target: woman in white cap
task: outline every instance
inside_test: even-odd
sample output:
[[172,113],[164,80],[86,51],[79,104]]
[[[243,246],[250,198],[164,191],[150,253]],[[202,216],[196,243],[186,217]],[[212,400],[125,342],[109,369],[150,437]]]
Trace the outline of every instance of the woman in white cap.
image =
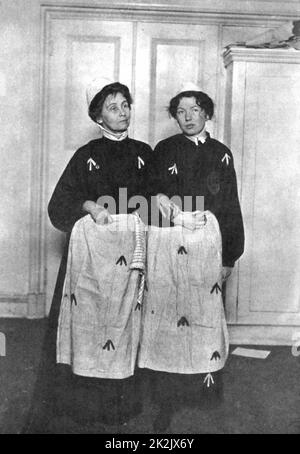
[[[118,82],[115,82],[104,86],[101,90],[90,86],[87,94],[89,106],[88,112],[91,119],[98,125],[102,132],[102,138],[90,142],[79,149],[74,155],[66,168],[55,189],[48,207],[49,216],[54,226],[63,231],[70,231],[76,221],[88,213],[99,223],[105,223],[109,218],[109,212],[114,211],[118,213],[127,209],[127,205],[123,207],[119,199],[119,188],[127,188],[127,200],[136,195],[143,194],[144,190],[144,179],[147,168],[146,164],[151,150],[150,146],[144,143],[128,137],[128,128],[130,123],[132,99],[128,87]],[[116,207],[103,207],[95,202],[101,196],[111,196],[116,203]],[[134,211],[133,207],[126,212]]]
[[[229,276],[236,260],[242,255],[244,247],[244,233],[232,153],[226,146],[211,137],[206,130],[206,122],[212,118],[214,111],[213,100],[196,86],[186,87],[169,102],[169,113],[177,122],[182,132],[159,142],[154,151],[154,161],[152,171],[152,186],[156,191],[159,207],[163,217],[169,221],[169,227],[164,229],[151,228],[148,235],[148,292],[146,296],[139,366],[153,371],[154,396],[161,408],[154,425],[156,430],[164,431],[170,423],[172,415],[177,405],[195,404],[203,407],[222,399],[222,383],[220,370],[224,367],[228,354],[228,336],[222,300],[222,284]],[[178,200],[184,203],[180,207]]]
[[[132,99],[128,87],[118,82],[113,82],[100,87],[93,84],[87,92],[90,118],[99,126],[102,132],[102,137],[91,141],[76,151],[59,180],[49,203],[48,210],[51,222],[58,229],[67,233],[67,243],[60,268],[49,317],[48,327],[44,344],[41,364],[28,423],[24,430],[25,433],[51,432],[51,424],[59,416],[67,416],[75,425],[72,430],[76,432],[76,422],[82,425],[97,422],[108,424],[121,424],[141,410],[139,390],[134,376],[122,379],[96,378],[91,373],[89,377],[73,374],[70,366],[56,363],[56,347],[59,315],[63,293],[63,288],[67,264],[68,243],[74,223],[89,214],[95,223],[103,225],[112,222],[112,214],[131,213],[136,207],[130,209],[119,200],[119,188],[127,189],[127,200],[134,196],[146,196],[145,175],[148,159],[152,151],[148,144],[128,138],[128,129],[130,122]],[[103,196],[115,202],[114,206],[100,205],[96,201]],[[107,349],[113,351],[114,347],[107,344]]]

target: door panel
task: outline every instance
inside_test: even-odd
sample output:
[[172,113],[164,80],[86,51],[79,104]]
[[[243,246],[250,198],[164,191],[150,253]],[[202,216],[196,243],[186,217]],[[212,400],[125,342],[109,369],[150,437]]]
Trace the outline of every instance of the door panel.
[[[170,99],[178,93],[183,83],[188,82],[196,83],[215,100],[216,96],[218,53],[218,28],[214,26],[179,24],[159,24],[144,23],[138,24],[137,35],[136,80],[135,109],[135,130],[138,137],[148,142],[153,146],[160,140],[178,132],[178,127],[175,121],[169,118],[167,110]],[[210,130],[213,134],[213,124],[209,124]]]

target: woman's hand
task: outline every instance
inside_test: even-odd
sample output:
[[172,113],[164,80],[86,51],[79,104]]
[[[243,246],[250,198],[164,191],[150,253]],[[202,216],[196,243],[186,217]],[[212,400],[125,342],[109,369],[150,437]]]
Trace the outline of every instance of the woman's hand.
[[103,210],[98,213],[94,219],[96,223],[97,224],[102,225],[109,224],[113,222],[113,220],[108,210],[103,208]]
[[188,212],[184,212],[180,211],[172,220],[175,225],[181,225],[186,228],[192,231],[196,229],[201,228],[206,224],[207,220],[205,215],[202,211]]
[[228,279],[232,272],[233,267],[227,267],[223,266],[222,269],[222,282],[224,282]]
[[92,201],[86,201],[83,205],[83,209],[92,216],[93,219],[97,224],[102,225],[108,224],[113,222],[113,220],[110,214],[107,209],[106,209],[102,206]]
[[161,213],[164,218],[169,219],[173,218],[179,214],[180,210],[178,206],[173,202],[167,196],[163,194],[159,194],[156,196],[157,200],[157,204]]

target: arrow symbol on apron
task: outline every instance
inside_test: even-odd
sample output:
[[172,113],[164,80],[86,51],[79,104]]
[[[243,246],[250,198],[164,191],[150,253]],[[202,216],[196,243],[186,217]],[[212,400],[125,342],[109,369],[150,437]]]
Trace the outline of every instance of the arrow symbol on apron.
[[177,166],[175,162],[174,165],[168,168],[168,169],[171,173],[172,174],[178,174]]
[[181,246],[178,250],[178,254],[182,254],[180,255],[186,254],[187,256],[187,252],[185,248],[183,247],[185,246]]
[[98,167],[96,162],[91,158],[90,157],[88,161],[87,162],[87,163],[89,167],[89,171],[91,171],[93,167],[97,167],[96,166]]
[[217,282],[212,288],[213,289],[209,292],[212,294],[215,290],[216,294],[218,294],[219,290],[221,293],[222,291],[219,285],[218,284]]
[[178,321],[177,325],[178,327],[181,326],[190,326],[189,323],[185,317],[183,317]]
[[74,302],[75,306],[77,306],[77,302],[76,299],[75,294],[71,294],[71,304],[72,306]]
[[138,158],[138,169],[141,169],[145,164],[145,162],[143,160],[139,155]]
[[217,351],[215,351],[212,356],[211,358],[211,362],[214,358],[214,360],[217,360],[221,358],[219,352]]
[[124,256],[122,256],[117,260],[116,265],[120,264],[121,267],[124,263],[125,266],[127,266],[127,264],[126,260]]
[[223,156],[222,161],[223,163],[225,160],[228,167],[229,163],[229,162],[231,158],[227,153]]
[[109,352],[112,347],[112,350],[116,350],[115,349],[113,342],[110,340],[109,339],[103,347],[103,350],[108,350]]

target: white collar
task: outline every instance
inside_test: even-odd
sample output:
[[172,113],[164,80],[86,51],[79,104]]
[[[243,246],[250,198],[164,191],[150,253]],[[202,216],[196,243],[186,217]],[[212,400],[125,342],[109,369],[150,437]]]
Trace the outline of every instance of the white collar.
[[108,130],[101,125],[102,124],[97,123],[97,124],[100,128],[102,130],[103,136],[113,141],[121,141],[128,137],[128,130],[125,131],[121,133],[114,133]]
[[184,136],[186,137],[197,145],[198,145],[199,140],[202,144],[206,142],[207,137],[207,133],[205,127],[204,127],[200,133],[196,135],[190,136]]

